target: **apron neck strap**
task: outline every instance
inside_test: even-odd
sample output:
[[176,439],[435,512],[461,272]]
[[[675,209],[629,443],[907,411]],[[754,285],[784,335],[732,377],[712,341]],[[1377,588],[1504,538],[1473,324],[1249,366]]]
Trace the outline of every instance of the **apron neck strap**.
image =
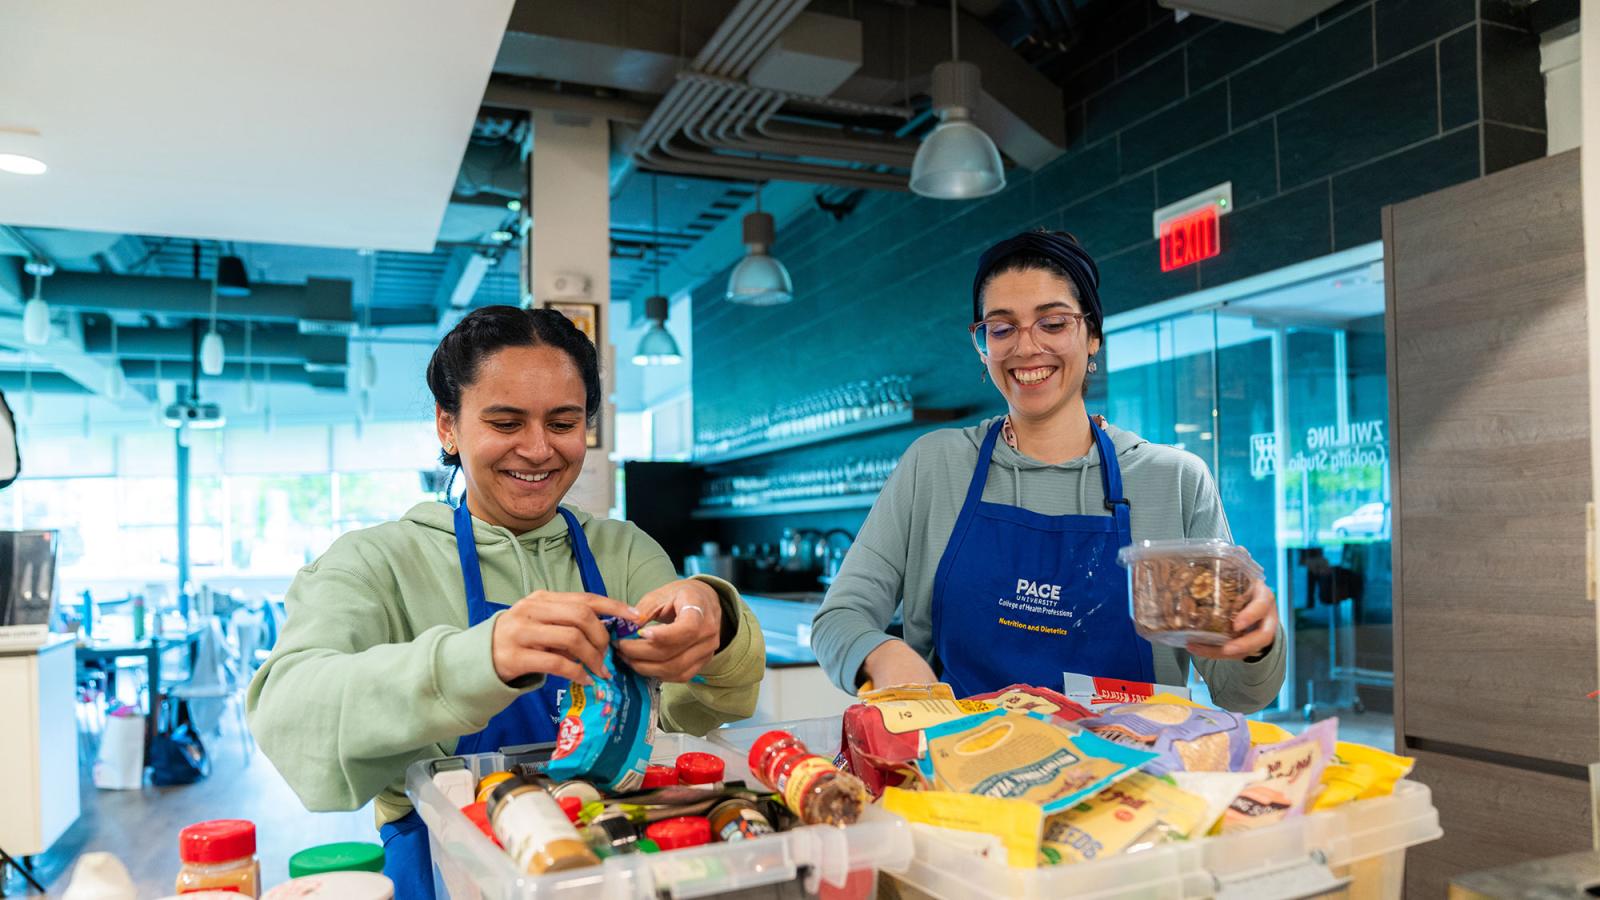
[[[487,600],[476,548],[471,516],[464,493],[454,512],[454,531],[464,586],[470,614],[475,608],[488,608]],[[558,511],[567,525],[568,537],[585,592],[605,596],[607,592],[604,582],[583,531],[575,515],[566,508],[558,506]]]
[[1115,519],[1124,544],[1131,543],[1131,528],[1130,505],[1123,493],[1123,485],[1115,446],[1108,434],[1089,416],[1089,425],[1101,458],[1101,473],[1105,508],[1110,511]]

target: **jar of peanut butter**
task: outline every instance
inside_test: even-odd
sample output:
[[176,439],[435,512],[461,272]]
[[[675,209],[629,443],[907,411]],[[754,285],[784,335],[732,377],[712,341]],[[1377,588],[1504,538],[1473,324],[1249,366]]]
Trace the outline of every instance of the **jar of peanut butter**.
[[488,817],[497,839],[522,870],[531,875],[598,865],[600,860],[582,839],[555,799],[540,786],[519,777],[514,777],[494,786],[488,800]]

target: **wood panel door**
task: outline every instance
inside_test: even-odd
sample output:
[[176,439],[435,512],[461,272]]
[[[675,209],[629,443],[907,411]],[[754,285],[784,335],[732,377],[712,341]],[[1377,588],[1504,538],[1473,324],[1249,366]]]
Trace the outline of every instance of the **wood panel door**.
[[1410,882],[1417,896],[1442,896],[1445,880],[1474,859],[1510,861],[1589,847],[1586,829],[1558,847],[1540,828],[1523,828],[1510,816],[1538,813],[1534,804],[1507,813],[1498,837],[1469,816],[1471,786],[1539,773],[1539,795],[1562,795],[1583,809],[1584,767],[1596,758],[1600,735],[1594,702],[1586,699],[1596,672],[1595,610],[1586,595],[1585,506],[1591,494],[1586,315],[1578,157],[1576,151],[1527,164],[1384,210],[1393,460],[1397,745],[1425,753],[1418,777],[1436,787],[1447,846],[1421,849]]

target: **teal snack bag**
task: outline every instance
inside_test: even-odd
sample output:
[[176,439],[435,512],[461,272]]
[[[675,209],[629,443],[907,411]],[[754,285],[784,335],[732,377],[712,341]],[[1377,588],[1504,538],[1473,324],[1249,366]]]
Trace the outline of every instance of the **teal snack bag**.
[[609,680],[594,675],[591,686],[570,685],[558,729],[555,749],[547,768],[547,774],[558,782],[580,777],[609,792],[626,792],[640,789],[653,747],[659,707],[659,686],[655,680],[637,674],[614,652],[614,641],[635,638],[639,626],[624,620],[608,619],[604,622],[613,635],[613,644],[606,649],[605,665],[614,675]]

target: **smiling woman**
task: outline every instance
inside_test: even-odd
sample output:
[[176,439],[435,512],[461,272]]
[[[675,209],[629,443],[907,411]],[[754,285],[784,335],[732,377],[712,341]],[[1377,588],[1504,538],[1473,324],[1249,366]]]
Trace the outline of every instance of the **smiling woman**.
[[[1003,240],[982,254],[973,282],[971,335],[984,378],[994,381],[1008,412],[971,428],[935,430],[910,446],[877,500],[814,621],[811,645],[835,681],[848,691],[869,680],[877,686],[943,680],[962,697],[1016,684],[1059,685],[1065,672],[1134,681],[1185,684],[1192,658],[1220,706],[1240,711],[1257,711],[1275,696],[1285,672],[1274,594],[1258,581],[1233,623],[1237,637],[1222,647],[1156,648],[1136,633],[1130,620],[1127,576],[1117,563],[1118,550],[1140,540],[1228,537],[1228,528],[1211,474],[1194,454],[1149,442],[1088,415],[1083,397],[1103,341],[1098,268],[1076,238],[1063,232],[1034,231]],[[903,639],[886,632],[903,602]]]
[[404,769],[418,759],[554,740],[560,691],[605,672],[606,615],[649,624],[615,651],[635,672],[662,680],[661,725],[696,734],[753,714],[766,656],[759,626],[731,584],[708,575],[680,581],[665,551],[630,522],[594,518],[560,503],[582,471],[587,427],[600,409],[596,347],[559,312],[496,306],[471,312],[443,339],[427,368],[443,462],[458,468],[466,486],[461,504],[419,503],[401,520],[349,533],[298,574],[285,599],[289,618],[275,650],[250,686],[251,731],[308,809],[355,809],[375,797],[386,850],[385,872],[396,882],[396,897],[432,897],[427,831],[403,794]]

